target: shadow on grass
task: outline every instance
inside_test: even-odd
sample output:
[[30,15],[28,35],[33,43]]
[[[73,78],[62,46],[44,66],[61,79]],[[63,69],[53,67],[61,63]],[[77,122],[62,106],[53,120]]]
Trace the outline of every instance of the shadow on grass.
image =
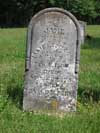
[[79,87],[78,91],[78,95],[81,102],[86,102],[84,103],[89,102],[97,102],[97,104],[100,100],[100,90],[99,89],[95,89],[83,87]]
[[15,85],[11,85],[7,87],[8,100],[9,98],[18,108],[22,109],[23,99],[23,89],[22,85],[17,85],[13,86]]
[[96,38],[91,36],[91,38],[89,40],[88,37],[85,41],[85,44],[83,45],[82,46],[83,49],[96,49],[100,48],[100,38]]

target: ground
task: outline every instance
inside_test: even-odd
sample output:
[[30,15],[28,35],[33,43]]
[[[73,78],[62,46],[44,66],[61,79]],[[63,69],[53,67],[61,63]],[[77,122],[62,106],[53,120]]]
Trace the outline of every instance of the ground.
[[77,111],[74,113],[66,113],[65,115],[61,114],[59,116],[55,114],[55,116],[53,115],[48,115],[44,113],[43,112],[39,114],[31,112],[24,112],[22,108],[24,81],[25,57],[26,35],[26,28],[6,29],[0,29],[0,133],[99,133],[100,131],[100,26],[92,26],[92,25],[87,27],[87,34],[92,37],[88,38],[85,43],[81,48],[80,68],[79,77],[78,97],[77,106]]

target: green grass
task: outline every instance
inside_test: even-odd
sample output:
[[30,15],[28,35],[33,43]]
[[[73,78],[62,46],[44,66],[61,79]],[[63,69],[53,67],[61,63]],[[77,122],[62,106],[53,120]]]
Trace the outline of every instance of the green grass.
[[[57,115],[53,116],[49,116],[44,113],[40,114],[37,114],[29,112],[23,112],[22,107],[23,93],[24,75],[25,53],[26,33],[26,29],[21,28],[15,29],[0,29],[0,133],[100,133],[100,26],[88,26],[87,29],[87,33],[93,38],[90,40],[86,40],[85,45],[82,46],[81,53],[80,63],[79,82],[78,96],[77,109],[76,113],[68,113],[63,117],[58,117]],[[62,114],[59,115],[62,116]]]

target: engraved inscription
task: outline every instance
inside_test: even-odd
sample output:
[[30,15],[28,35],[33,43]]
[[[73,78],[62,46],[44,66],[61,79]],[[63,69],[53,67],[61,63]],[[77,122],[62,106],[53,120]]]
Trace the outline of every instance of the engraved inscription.
[[43,31],[48,34],[49,33],[62,34],[64,34],[64,29],[57,27],[50,27],[52,28],[48,27]]

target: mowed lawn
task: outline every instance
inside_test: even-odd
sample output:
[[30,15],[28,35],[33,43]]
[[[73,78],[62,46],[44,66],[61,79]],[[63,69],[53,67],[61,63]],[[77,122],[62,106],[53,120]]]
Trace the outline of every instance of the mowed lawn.
[[22,108],[24,78],[25,60],[26,33],[26,29],[24,28],[8,29],[0,29],[0,133],[100,133],[100,26],[88,26],[87,29],[87,34],[91,36],[91,38],[86,40],[85,44],[81,47],[80,69],[79,76],[79,83],[78,94],[77,109],[76,113],[69,113],[57,115],[48,115],[42,112],[41,114],[30,112],[24,112]]

